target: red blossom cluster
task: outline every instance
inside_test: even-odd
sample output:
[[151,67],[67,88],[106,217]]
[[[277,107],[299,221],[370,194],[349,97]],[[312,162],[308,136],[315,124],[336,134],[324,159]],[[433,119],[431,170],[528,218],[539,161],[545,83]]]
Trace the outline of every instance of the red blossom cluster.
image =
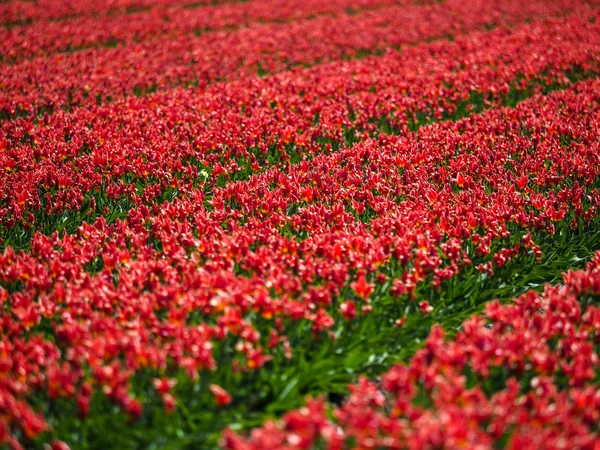
[[[23,0],[17,0],[0,4],[0,21],[6,26],[25,24],[34,21],[60,21],[70,17],[89,16],[100,16],[126,13],[142,9],[151,10],[159,10],[168,8],[172,6],[172,2],[168,0],[103,0],[91,3],[86,0],[38,0],[34,2]],[[232,0],[181,0],[177,3],[182,6],[190,6],[225,3]]]
[[[553,230],[555,222],[566,221],[577,226],[595,219],[600,201],[596,183],[600,166],[597,135],[600,83],[590,80],[547,96],[539,95],[512,108],[496,109],[455,122],[443,122],[421,128],[414,136],[383,136],[291,167],[269,170],[248,180],[215,187],[211,199],[205,199],[203,189],[191,192],[189,197],[149,208],[143,205],[130,211],[126,220],[107,225],[105,218],[80,226],[75,235],[34,236],[29,253],[6,249],[0,259],[3,304],[11,306],[1,317],[0,332],[10,338],[3,357],[2,392],[7,404],[3,417],[4,428],[35,435],[47,428],[42,418],[26,406],[28,397],[42,391],[51,398],[76,398],[83,418],[92,392],[100,392],[134,418],[140,416],[143,406],[130,392],[130,381],[139,370],[150,370],[160,379],[179,369],[192,379],[217,367],[212,348],[228,339],[237,350],[232,362],[232,371],[256,371],[278,355],[293,358],[294,348],[287,335],[307,323],[315,336],[326,335],[338,319],[350,320],[370,314],[375,282],[383,283],[390,263],[400,268],[391,282],[391,294],[411,308],[411,295],[420,283],[438,285],[475,263],[486,274],[516,258],[539,257],[539,249],[528,234],[507,248],[512,228]],[[175,400],[160,381],[155,386],[168,411],[175,407]],[[213,386],[216,404],[228,404],[230,395]],[[52,340],[42,339],[35,330],[50,327]],[[434,305],[421,303],[413,308],[426,315]]]
[[397,5],[410,4],[411,0],[330,0],[326,2],[315,0],[304,0],[300,2],[292,2],[285,0],[267,0],[259,2],[225,2],[217,6],[180,3],[175,4],[138,6],[139,11],[126,14],[116,14],[111,9],[111,14],[101,17],[85,15],[58,21],[54,20],[38,20],[30,25],[0,29],[0,54],[13,61],[24,59],[33,55],[72,50],[79,50],[85,48],[152,39],[161,39],[243,27],[256,22],[285,22],[325,15],[335,16],[348,12],[353,14],[365,10]]
[[252,431],[248,439],[227,431],[222,446],[231,450],[286,449],[329,448],[391,449],[458,448],[486,449],[500,447],[513,449],[566,448],[597,449],[600,441],[598,426],[600,419],[600,390],[597,383],[600,370],[600,309],[595,303],[600,295],[600,252],[585,270],[565,273],[563,286],[547,286],[543,293],[528,292],[509,304],[489,303],[484,314],[471,317],[453,339],[447,340],[442,329],[435,326],[422,349],[417,352],[407,365],[397,365],[384,374],[378,382],[361,379],[349,388],[349,395],[342,405],[328,414],[325,402],[319,399],[308,400],[306,407],[286,414],[280,422],[271,421]]
[[[209,413],[241,411],[243,386],[311,357],[306,348],[335,344],[371,319],[395,332],[417,320],[433,322],[447,306],[436,293],[468,277],[491,283],[504,269],[536,267],[548,242],[600,225],[600,15],[596,1],[445,0],[221,1],[112,0],[108,1],[16,0],[0,4],[2,59],[0,69],[0,447],[66,450],[68,437],[83,444],[88,433],[58,431],[61,419],[87,425],[105,412],[128,425],[165,423],[171,436],[184,434],[179,424],[198,438],[205,432],[195,426],[208,415],[186,409],[190,402]],[[248,439],[228,431],[222,444],[231,449],[330,447],[400,448],[564,445],[597,450],[600,410],[598,346],[600,311],[594,304],[600,294],[600,253],[585,271],[567,273],[564,285],[525,295],[508,305],[488,304],[486,313],[470,318],[451,341],[438,326],[407,366],[395,366],[378,381],[358,380],[345,402],[330,415],[324,400],[310,400],[306,407],[253,431]],[[464,314],[476,307],[454,298],[452,306]],[[255,403],[272,399],[253,395]]]
[[[217,182],[244,178],[270,167],[284,167],[297,160],[328,152],[346,141],[350,129],[356,139],[388,129],[404,135],[421,123],[468,113],[470,108],[500,106],[510,100],[510,95],[530,95],[551,86],[567,86],[572,83],[566,75],[590,76],[598,71],[600,21],[590,23],[576,16],[567,20],[536,23],[508,32],[476,33],[452,43],[427,44],[379,58],[322,66],[296,73],[284,73],[268,79],[255,79],[215,85],[201,95],[189,90],[178,90],[142,99],[127,99],[107,106],[78,110],[77,114],[57,113],[38,123],[32,119],[18,119],[4,126],[0,167],[4,174],[0,181],[0,199],[6,205],[0,209],[0,224],[8,230],[17,225],[38,230],[36,223],[49,216],[101,213],[108,202],[126,202],[130,205],[153,204],[170,191],[187,194],[202,182],[207,190]],[[586,42],[585,52],[580,49],[580,42]]]
[[164,89],[177,85],[198,84],[204,87],[207,82],[255,75],[261,71],[271,73],[294,67],[357,56],[364,52],[376,52],[424,40],[469,32],[487,27],[504,26],[527,21],[539,16],[562,15],[573,10],[592,12],[583,2],[572,0],[536,0],[525,3],[517,0],[479,0],[467,3],[459,0],[448,0],[442,3],[408,6],[402,5],[336,17],[325,16],[286,24],[258,23],[236,30],[193,36],[186,34],[167,39],[156,39],[114,48],[94,48],[68,53],[51,54],[0,68],[0,113],[10,116],[96,103],[124,95]]

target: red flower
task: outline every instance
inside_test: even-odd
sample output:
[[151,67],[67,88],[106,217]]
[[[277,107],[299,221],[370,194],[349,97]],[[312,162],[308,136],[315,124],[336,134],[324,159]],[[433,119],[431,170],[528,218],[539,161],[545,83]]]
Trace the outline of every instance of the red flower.
[[367,301],[370,295],[374,289],[373,284],[367,283],[366,278],[364,273],[360,273],[356,281],[350,284],[351,288],[355,291],[358,297],[366,301]]
[[215,384],[210,384],[209,388],[213,395],[217,405],[222,407],[227,405],[231,403],[232,399],[229,393],[219,386]]
[[345,319],[348,320],[353,320],[356,316],[356,304],[352,301],[346,301],[340,305],[340,311]]
[[424,301],[419,303],[419,309],[422,314],[427,314],[431,313],[434,309],[427,301]]

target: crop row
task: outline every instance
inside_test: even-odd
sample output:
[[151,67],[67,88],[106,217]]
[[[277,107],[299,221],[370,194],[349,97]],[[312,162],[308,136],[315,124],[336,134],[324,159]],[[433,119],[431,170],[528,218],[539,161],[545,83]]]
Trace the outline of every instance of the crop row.
[[[184,195],[200,184],[207,195],[228,180],[240,180],[271,167],[284,167],[336,149],[341,145],[379,132],[405,134],[430,121],[455,118],[489,107],[509,104],[540,91],[567,86],[575,79],[597,72],[599,26],[575,17],[564,21],[547,21],[505,32],[477,33],[450,43],[429,43],[382,57],[328,65],[267,78],[214,85],[200,96],[190,90],[177,90],[140,99],[131,98],[105,106],[53,114],[37,124],[20,118],[4,126],[3,152],[0,162],[5,174],[0,181],[0,217],[3,245],[26,246],[35,229],[48,233],[66,226],[72,232],[81,222],[106,213],[108,206],[121,205],[121,214],[134,205],[163,201],[175,192]],[[587,42],[587,52],[578,49],[581,41]],[[516,53],[524,56],[515,60]]]
[[[0,6],[0,20],[4,26],[10,27],[26,25],[36,21],[43,23],[47,21],[61,21],[71,17],[90,16],[108,16],[131,13],[142,10],[163,10],[172,8],[172,2],[165,0],[107,0],[90,3],[83,0],[70,0],[66,1],[56,0],[39,0],[33,1],[21,0],[3,2]],[[192,7],[223,3],[236,0],[182,0],[177,3],[182,6]]]
[[586,18],[595,12],[586,4],[570,0],[562,0],[550,3],[540,0],[523,3],[517,0],[464,2],[457,0],[449,0],[441,4],[393,7],[332,18],[327,16],[284,24],[254,24],[238,30],[217,32],[198,36],[176,36],[171,39],[145,41],[115,48],[96,48],[70,53],[53,54],[12,65],[3,65],[0,71],[0,111],[4,117],[42,112],[81,105],[87,106],[126,95],[141,94],[156,90],[160,91],[174,86],[196,84],[202,87],[212,81],[276,72],[300,65],[308,65],[375,52],[428,39],[444,37],[490,27],[515,24],[541,16],[564,14],[575,9]]
[[123,15],[113,15],[97,17],[84,16],[67,20],[38,22],[28,26],[7,28],[0,29],[0,52],[7,61],[18,61],[37,55],[60,51],[77,51],[88,47],[107,46],[138,42],[159,36],[160,39],[171,39],[175,36],[183,37],[196,35],[210,31],[235,28],[249,25],[255,22],[285,22],[323,15],[354,14],[362,10],[409,3],[404,0],[338,0],[325,2],[314,0],[306,0],[299,2],[291,2],[283,0],[269,0],[260,2],[226,3],[215,6],[206,5],[193,8],[177,5],[167,9],[144,11]]
[[3,405],[3,439],[32,443],[37,438],[84,436],[89,430],[85,417],[93,416],[92,424],[109,414],[113,404],[134,420],[156,424],[160,412],[180,416],[192,431],[198,424],[189,412],[234,404],[241,380],[268,367],[290,364],[310,343],[332,340],[345,325],[359,324],[377,311],[381,324],[394,323],[401,327],[407,317],[434,314],[439,308],[470,309],[464,300],[448,306],[417,295],[424,286],[431,294],[462,272],[471,270],[486,277],[515,261],[541,258],[540,249],[530,234],[562,232],[596,223],[600,197],[597,189],[600,82],[586,81],[547,96],[537,95],[513,108],[496,109],[464,119],[421,127],[413,136],[383,136],[283,169],[279,168],[215,189],[211,199],[205,198],[203,188],[190,191],[189,196],[149,208],[142,205],[131,210],[126,219],[108,226],[102,217],[92,225],[84,224],[73,235],[34,236],[29,254],[6,249],[0,259],[0,279],[4,309],[0,329],[4,336],[0,383]]
[[270,422],[254,430],[248,440],[228,431],[223,442],[225,449],[236,450],[329,448],[387,448],[391,449],[458,448],[486,449],[495,447],[525,449],[574,447],[593,450],[597,448],[600,416],[600,392],[597,387],[600,368],[600,252],[584,270],[565,273],[563,286],[547,286],[542,294],[530,292],[505,305],[494,302],[487,305],[485,313],[468,319],[453,340],[446,340],[441,327],[435,327],[424,346],[407,364],[394,366],[376,382],[361,378],[359,382],[349,387],[350,395],[342,405],[328,413],[322,398],[309,400],[304,408],[286,414],[281,422]]

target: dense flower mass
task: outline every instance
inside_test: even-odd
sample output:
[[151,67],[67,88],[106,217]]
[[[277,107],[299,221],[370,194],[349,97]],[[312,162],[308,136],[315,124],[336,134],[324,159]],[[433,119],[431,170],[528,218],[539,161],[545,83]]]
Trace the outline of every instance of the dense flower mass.
[[598,448],[600,413],[599,355],[600,235],[600,7],[596,1],[484,1],[340,0],[330,1],[104,1],[12,0],[1,5],[0,132],[0,444],[12,448],[227,448],[231,449],[370,448]]
[[[239,180],[275,164],[282,165],[336,148],[352,135],[355,140],[386,128],[399,135],[431,120],[457,117],[485,107],[499,106],[548,87],[568,86],[574,77],[591,76],[598,70],[597,58],[600,25],[573,16],[566,21],[548,21],[518,28],[511,32],[475,33],[450,44],[445,43],[422,45],[398,54],[344,64],[340,75],[339,64],[320,66],[301,72],[214,86],[201,95],[189,90],[179,90],[142,99],[128,99],[102,107],[80,110],[77,115],[57,113],[42,124],[19,119],[5,127],[3,164],[6,176],[1,180],[1,195],[7,206],[0,214],[0,220],[8,230],[20,223],[25,227],[35,227],[46,215],[57,220],[66,210],[101,214],[98,192],[103,203],[150,204],[173,191],[187,192],[200,182],[210,185],[218,176],[226,180]],[[579,42],[588,42],[589,48],[581,52]],[[516,53],[522,53],[524,58],[513,60]]]
[[598,445],[598,424],[600,420],[600,391],[597,384],[600,367],[600,308],[594,304],[600,294],[600,251],[584,270],[566,273],[561,286],[547,286],[542,294],[530,292],[505,305],[495,302],[488,303],[484,314],[469,318],[455,337],[447,341],[442,328],[435,327],[424,345],[407,364],[394,366],[376,382],[362,378],[349,388],[349,397],[328,415],[322,399],[309,400],[304,408],[286,414],[280,422],[269,422],[254,431],[248,440],[227,431],[224,440],[225,448],[239,450],[267,449],[305,449],[324,441],[330,450],[350,446],[361,448],[491,448],[497,444],[515,449],[562,448],[569,446],[585,449],[596,449]]
[[[0,96],[0,113],[10,117],[82,105],[94,105],[123,95],[140,94],[180,85],[205,87],[211,81],[245,77],[338,59],[359,56],[363,53],[376,53],[429,39],[449,36],[488,27],[505,27],[540,17],[569,13],[578,2],[567,0],[521,2],[517,0],[480,0],[467,3],[459,0],[447,0],[441,3],[392,6],[384,9],[367,10],[361,14],[345,14],[335,19],[328,15],[285,23],[254,23],[249,26],[219,33],[191,34],[184,31],[168,39],[159,38],[134,42],[126,46],[100,46],[70,53],[54,52],[35,58],[18,61],[0,75],[0,85],[4,86]],[[414,27],[404,27],[405,23],[415,23]]]

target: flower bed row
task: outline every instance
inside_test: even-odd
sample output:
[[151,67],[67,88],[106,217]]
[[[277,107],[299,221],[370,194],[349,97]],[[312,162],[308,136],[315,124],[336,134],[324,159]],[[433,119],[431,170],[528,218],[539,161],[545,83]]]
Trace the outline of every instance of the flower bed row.
[[314,0],[305,0],[301,2],[291,2],[284,0],[267,0],[269,1],[234,3],[227,2],[217,5],[201,5],[191,8],[184,4],[168,5],[169,8],[152,9],[129,14],[113,14],[99,17],[87,16],[58,21],[38,21],[26,26],[0,28],[0,54],[8,61],[13,62],[54,52],[77,51],[88,47],[113,46],[143,41],[159,36],[160,39],[171,39],[175,36],[190,37],[207,32],[225,29],[238,28],[257,22],[285,22],[323,15],[354,14],[360,11],[394,5],[411,4],[405,0],[338,0],[325,2]]
[[[172,2],[165,0],[120,0],[102,1],[90,3],[84,0],[71,0],[67,1],[55,0],[40,0],[34,1],[16,0],[0,4],[0,23],[6,27],[17,27],[37,21],[43,23],[47,21],[61,21],[71,17],[88,16],[106,16],[132,13],[141,10],[163,10],[173,7]],[[236,0],[183,0],[178,2],[179,5],[191,7],[223,3]]]

